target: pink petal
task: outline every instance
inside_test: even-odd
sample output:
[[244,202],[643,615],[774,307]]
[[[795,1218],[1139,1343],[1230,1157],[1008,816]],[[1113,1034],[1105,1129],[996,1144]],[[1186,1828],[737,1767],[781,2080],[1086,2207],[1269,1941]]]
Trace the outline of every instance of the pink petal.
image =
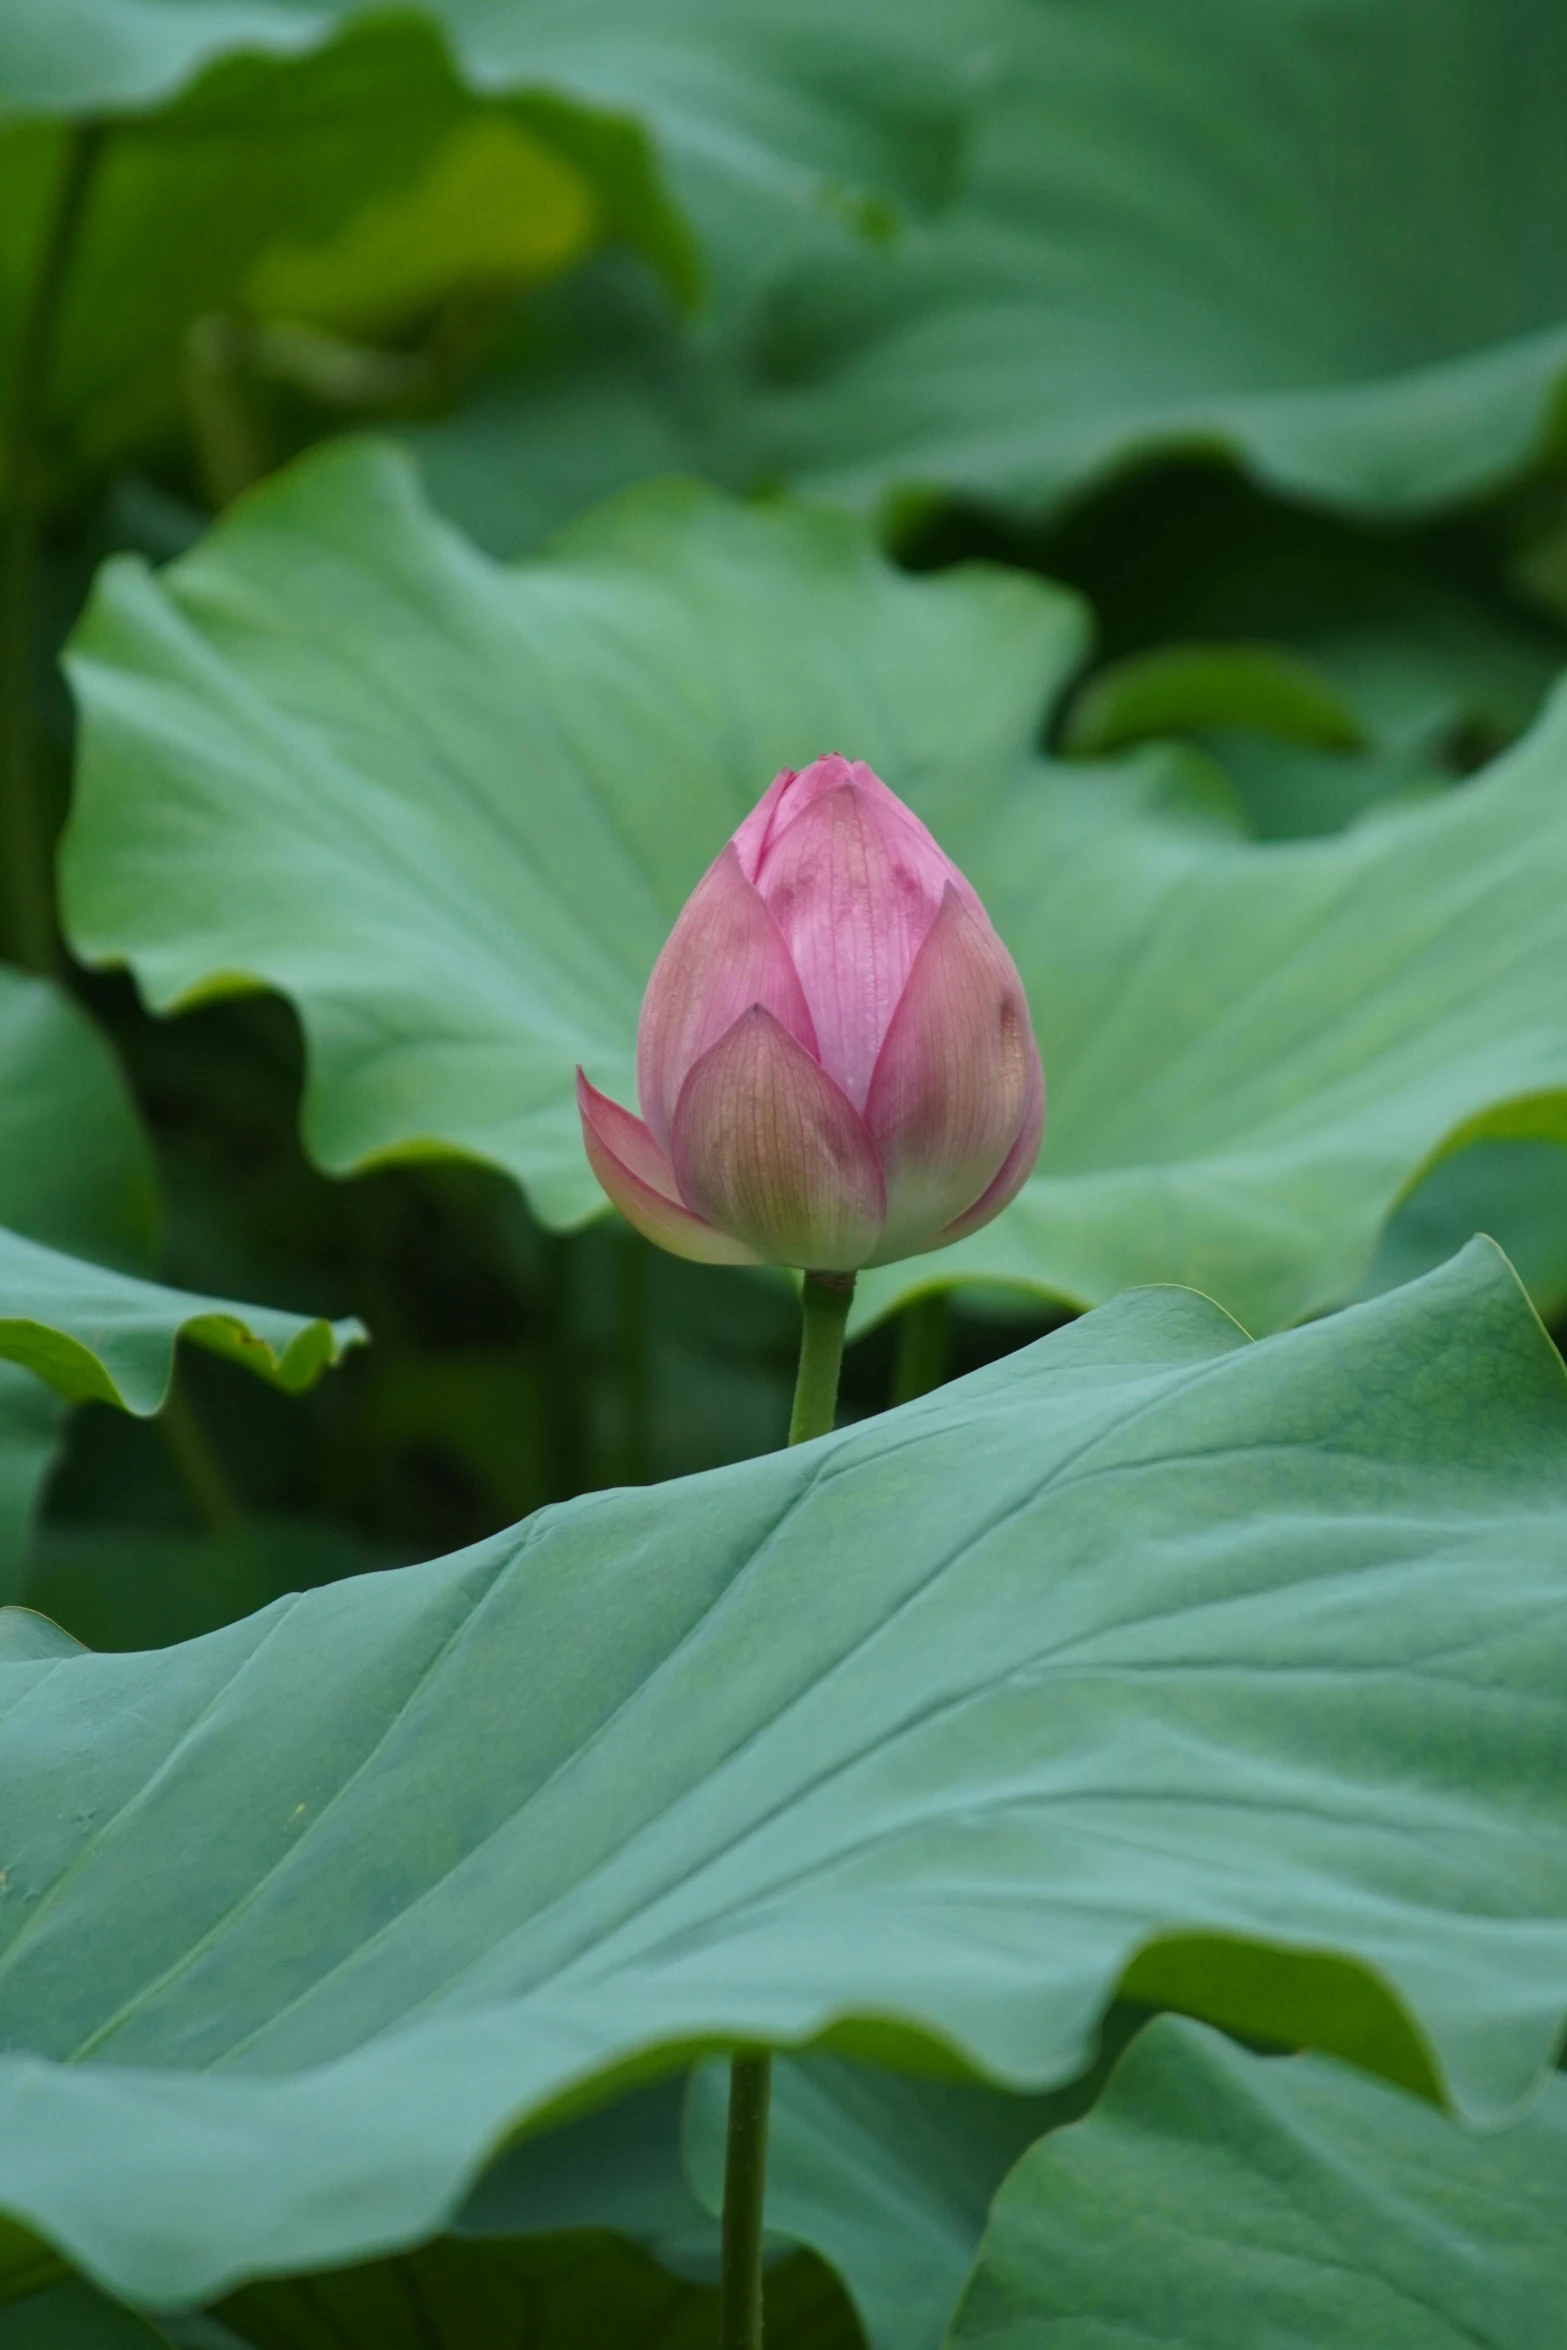
[[926,1245],[932,1248],[941,1247],[962,1238],[993,1220],[1017,1195],[1032,1172],[1039,1153],[1045,1119],[1045,1078],[1036,1053],[1028,1103],[1019,1134],[995,1178],[977,1201]]
[[776,775],[771,785],[734,834],[731,843],[737,854],[745,877],[754,884],[768,843],[778,823],[781,800],[801,781],[795,770],[784,768]]
[[864,1122],[832,1079],[772,1015],[759,1005],[747,1012],[689,1073],[675,1115],[673,1161],[680,1194],[692,1208],[770,1261],[811,1270],[852,1270],[867,1260],[882,1226],[885,1198],[880,1169]]
[[951,881],[977,909],[979,900],[966,880],[915,814],[866,763],[835,753],[823,755],[802,771],[782,770],[733,838],[747,877],[761,885],[769,858],[785,828],[828,792],[848,787],[862,794],[875,820],[897,838],[905,858],[917,871],[932,909],[939,903],[946,882]]
[[757,1263],[755,1253],[692,1213],[678,1198],[672,1169],[648,1128],[628,1111],[593,1087],[579,1068],[577,1075],[577,1097],[587,1155],[600,1185],[626,1220],[650,1241],[676,1255],[701,1262],[732,1265]]
[[851,782],[816,795],[771,841],[763,858],[758,888],[777,919],[814,1020],[818,1057],[857,1109],[864,1106],[876,1057],[924,935],[940,902],[898,824],[888,820],[874,798]]
[[638,1032],[638,1092],[643,1111],[657,1143],[669,1150],[675,1106],[689,1070],[754,1003],[764,1005],[805,1048],[814,1052],[816,1031],[779,925],[744,873],[733,841],[714,862],[688,900],[656,962],[643,999]]
[[987,1192],[1019,1138],[1040,1069],[1024,988],[1010,957],[984,915],[974,911],[950,885],[919,951],[877,1060],[865,1113],[887,1185],[888,1214],[876,1261],[885,1263],[920,1250]]

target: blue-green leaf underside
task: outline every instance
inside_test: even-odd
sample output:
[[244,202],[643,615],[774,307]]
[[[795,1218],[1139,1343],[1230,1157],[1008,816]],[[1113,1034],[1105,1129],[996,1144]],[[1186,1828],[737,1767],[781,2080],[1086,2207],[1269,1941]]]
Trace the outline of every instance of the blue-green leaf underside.
[[1494,2121],[1531,2093],[1559,2043],[1567,1946],[1567,1820],[1562,1801],[1567,1416],[1561,1366],[1502,1260],[1481,1243],[1429,1281],[1255,1346],[1209,1302],[1175,1290],[1139,1293],[916,1405],[819,1442],[669,1487],[590,1496],[449,1560],[322,1588],[180,1648],[4,1667],[0,1775],[12,1849],[0,1910],[0,1974],[13,2051],[0,2066],[0,2205],[114,2290],[153,2306],[204,2297],[245,2274],[323,2267],[437,2231],[490,2147],[513,2129],[734,2039],[834,2043],[847,2055],[944,2061],[1019,2088],[1077,2078],[1117,1985],[1289,2043],[1325,2046]]
[[1396,1202],[1457,1133],[1562,1132],[1567,1066],[1567,962],[1558,910],[1567,887],[1567,709],[1554,703],[1524,742],[1462,788],[1339,837],[1266,845],[1247,840],[1184,753],[1153,748],[1108,766],[1040,763],[1032,748],[1049,702],[1082,654],[1081,609],[1047,585],[981,566],[920,579],[894,572],[849,521],[805,510],[743,508],[694,487],[653,486],[609,506],[538,564],[500,569],[433,520],[401,459],[364,446],[324,453],[255,496],[200,548],[156,579],[128,560],[108,568],[71,660],[84,715],[82,774],[63,867],[67,921],[80,954],[132,966],[154,1008],[170,1009],[247,978],[292,996],[311,1040],[305,1138],[335,1172],[421,1151],[467,1151],[516,1174],[546,1222],[574,1225],[602,1203],[580,1148],[573,1065],[629,1103],[640,990],[686,894],[775,770],[835,746],[867,758],[920,811],[978,887],[1027,981],[1050,1087],[1050,1115],[1038,1172],[1003,1219],[957,1247],[866,1280],[864,1314],[947,1280],[1002,1280],[1080,1306],[1149,1279],[1189,1282],[1260,1331],[1341,1301],[1363,1278]]
[[1109,2350],[1109,2344],[1147,2340],[1191,2350],[1297,2350],[1306,2343],[1342,2350],[1530,2350],[1555,2336],[1567,2298],[1567,2084],[1555,2076],[1531,2116],[1501,2134],[1466,2132],[1419,2103],[1321,2058],[1259,2059],[1195,2024],[1167,2018],[1136,2040],[1098,2108],[1078,2126],[1045,2139],[1023,2158],[997,2198],[978,2265],[948,2338],[957,2350]]

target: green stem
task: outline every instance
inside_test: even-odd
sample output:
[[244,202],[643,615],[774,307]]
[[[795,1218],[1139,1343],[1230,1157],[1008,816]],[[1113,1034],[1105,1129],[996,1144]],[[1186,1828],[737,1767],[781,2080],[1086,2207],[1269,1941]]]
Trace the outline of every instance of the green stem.
[[[735,2054],[731,2065],[722,2225],[720,2350],[761,2350],[763,2336],[762,2253],[768,2117],[772,2061],[766,2053],[750,2050]],[[791,1446],[828,1433],[833,1427],[847,1319],[854,1289],[854,1274],[806,1273],[802,1293],[802,1335],[789,1441]]]
[[854,1274],[806,1273],[802,1293],[802,1336],[788,1443],[792,1446],[831,1431],[835,1412],[846,1324],[855,1284]]
[[763,2337],[762,2249],[768,2115],[771,2084],[771,2059],[765,2053],[736,2054],[731,2064],[722,2228],[720,2350],[760,2350]]
[[24,965],[47,974],[58,967],[49,831],[41,787],[32,707],[36,569],[45,505],[43,473],[49,402],[61,310],[86,204],[105,136],[102,124],[84,123],[68,132],[58,183],[21,325],[10,418],[6,521],[0,559],[0,863],[6,898],[6,925],[11,949]]
[[950,1295],[944,1289],[913,1301],[900,1318],[890,1400],[893,1408],[913,1400],[942,1384],[946,1374],[950,1335]]

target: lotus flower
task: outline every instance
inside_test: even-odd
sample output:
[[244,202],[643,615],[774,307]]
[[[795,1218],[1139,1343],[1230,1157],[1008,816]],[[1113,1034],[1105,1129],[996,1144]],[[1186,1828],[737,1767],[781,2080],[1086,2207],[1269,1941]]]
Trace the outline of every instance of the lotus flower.
[[725,1264],[769,1262],[821,1272],[847,1272],[940,1247],[984,1225],[1013,1199],[1035,1163],[1043,1128],[1044,1081],[1023,987],[974,890],[916,817],[866,765],[834,754],[779,775],[692,892],[652,971],[640,1014],[637,1063],[640,1120],[577,1075],[586,1151],[600,1184],[631,1225],[677,1256]]

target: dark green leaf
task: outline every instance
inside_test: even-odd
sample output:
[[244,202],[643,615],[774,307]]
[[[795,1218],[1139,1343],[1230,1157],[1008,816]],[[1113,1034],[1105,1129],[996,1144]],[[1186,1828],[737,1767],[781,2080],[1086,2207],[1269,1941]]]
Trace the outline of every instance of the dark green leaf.
[[1503,1247],[1545,1319],[1552,1322],[1567,1309],[1567,1152],[1553,1140],[1524,1138],[1479,1143],[1442,1161],[1395,1214],[1364,1285],[1363,1295],[1378,1294],[1424,1274],[1443,1262],[1477,1232],[1485,1232]]
[[1235,726],[1337,750],[1359,746],[1362,734],[1354,711],[1314,667],[1292,654],[1265,645],[1185,643],[1128,656],[1098,671],[1070,706],[1062,746],[1081,757],[1101,754],[1150,737],[1189,734],[1214,726]]
[[149,1152],[123,1079],[102,1036],[76,1006],[52,984],[0,967],[0,1224],[51,1247],[139,1270],[149,1262],[157,1206]]
[[58,1454],[65,1411],[58,1398],[29,1374],[8,1364],[0,1364],[0,1604],[20,1594],[35,1515],[44,1482]]
[[70,2279],[0,2304],[0,2335],[7,2350],[160,2350],[168,2350],[169,2336],[149,2319],[105,2298],[79,2279]]
[[[672,2277],[627,2243],[609,2235],[585,2233],[521,2243],[436,2242],[411,2255],[337,2273],[250,2288],[223,2306],[222,2315],[255,2350],[430,2350],[433,2343],[476,2350],[624,2350],[643,2343],[661,2350],[707,2350],[718,2337],[718,2296],[715,2288]],[[860,2334],[834,2280],[813,2260],[799,2256],[770,2272],[766,2328],[770,2350],[860,2350]]]

